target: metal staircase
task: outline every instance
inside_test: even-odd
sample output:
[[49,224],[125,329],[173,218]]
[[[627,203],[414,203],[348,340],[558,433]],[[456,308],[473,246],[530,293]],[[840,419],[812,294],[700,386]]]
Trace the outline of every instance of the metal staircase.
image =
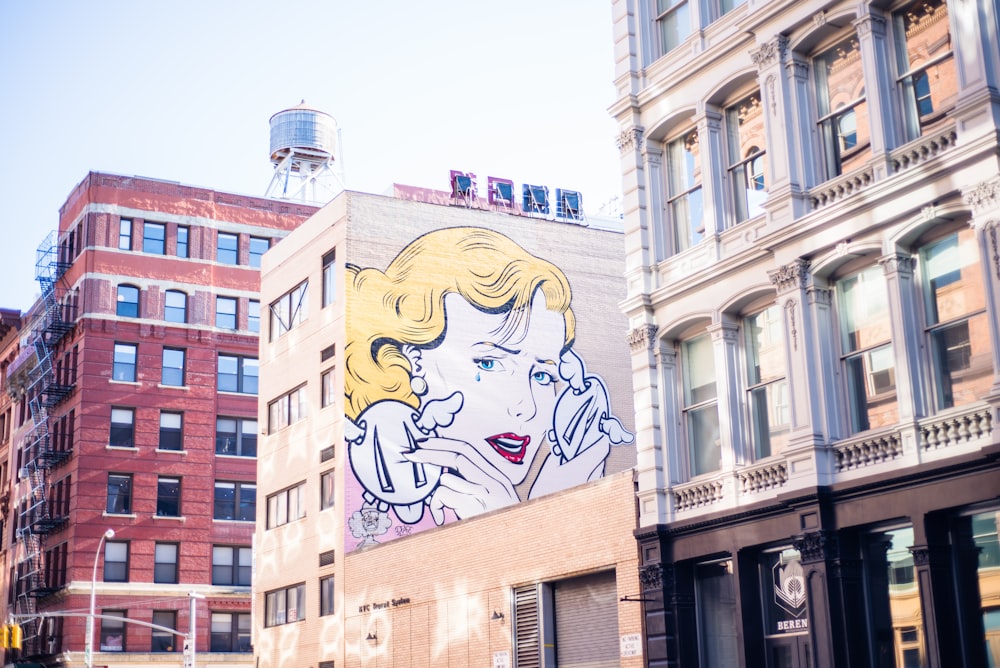
[[[59,343],[73,327],[75,316],[72,300],[58,290],[57,284],[70,265],[61,255],[55,231],[39,246],[36,258],[36,280],[40,283],[41,295],[29,338],[30,350],[19,356],[20,368],[11,367],[7,389],[17,400],[29,402],[33,426],[22,442],[20,478],[27,483],[27,492],[19,502],[16,537],[20,544],[17,554],[14,611],[15,615],[32,615],[37,612],[37,600],[62,588],[53,564],[48,564],[45,550],[46,536],[68,521],[67,517],[49,504],[49,471],[71,456],[71,449],[55,442],[50,426],[52,409],[69,396],[75,386],[67,380],[70,374],[58,373],[54,360]],[[38,656],[48,651],[41,618],[28,618],[22,623],[23,635],[22,658]]]

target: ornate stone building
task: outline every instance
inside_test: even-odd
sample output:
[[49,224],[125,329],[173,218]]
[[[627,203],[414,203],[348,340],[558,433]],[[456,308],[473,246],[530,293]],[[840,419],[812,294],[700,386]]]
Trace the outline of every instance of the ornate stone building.
[[620,121],[628,294],[622,307],[629,320],[636,407],[640,572],[643,585],[646,661],[649,666],[979,666],[1000,660],[1000,550],[997,543],[1000,437],[1000,164],[1000,54],[996,49],[997,5],[991,0],[868,3],[731,0],[652,2],[614,0],[617,98],[611,112]]

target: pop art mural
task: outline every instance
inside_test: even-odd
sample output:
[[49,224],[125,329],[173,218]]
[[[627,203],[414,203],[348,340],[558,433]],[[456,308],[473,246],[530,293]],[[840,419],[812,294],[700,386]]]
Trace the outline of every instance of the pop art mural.
[[574,295],[569,279],[557,265],[530,253],[504,234],[484,228],[463,227],[434,230],[412,241],[384,268],[347,265],[347,344],[345,350],[345,436],[352,475],[347,475],[346,544],[349,550],[366,547],[601,478],[612,449],[634,442],[634,437],[612,410],[607,384],[574,348],[578,323],[572,305],[587,295]]

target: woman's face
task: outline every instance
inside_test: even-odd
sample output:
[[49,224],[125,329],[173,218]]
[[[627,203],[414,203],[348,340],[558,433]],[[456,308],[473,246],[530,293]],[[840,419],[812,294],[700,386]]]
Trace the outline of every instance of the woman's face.
[[424,400],[444,398],[459,390],[465,399],[452,424],[438,429],[439,436],[465,441],[473,446],[514,484],[521,483],[552,425],[559,358],[565,339],[565,321],[563,315],[546,307],[544,296],[537,291],[531,303],[527,329],[522,325],[512,334],[500,335],[506,315],[484,313],[471,305],[460,295],[450,294],[445,297],[446,333],[441,343],[435,348],[422,350],[420,366],[429,390]]

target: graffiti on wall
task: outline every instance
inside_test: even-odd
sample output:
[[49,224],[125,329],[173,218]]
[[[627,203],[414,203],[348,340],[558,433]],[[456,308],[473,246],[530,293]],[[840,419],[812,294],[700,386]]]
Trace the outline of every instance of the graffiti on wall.
[[574,349],[575,322],[570,281],[556,265],[530,254],[505,235],[486,229],[465,227],[435,230],[412,241],[384,270],[347,266],[348,329],[345,356],[345,434],[355,489],[346,495],[348,546],[364,547],[602,478],[611,447],[633,441],[633,436],[611,412],[607,387]]

